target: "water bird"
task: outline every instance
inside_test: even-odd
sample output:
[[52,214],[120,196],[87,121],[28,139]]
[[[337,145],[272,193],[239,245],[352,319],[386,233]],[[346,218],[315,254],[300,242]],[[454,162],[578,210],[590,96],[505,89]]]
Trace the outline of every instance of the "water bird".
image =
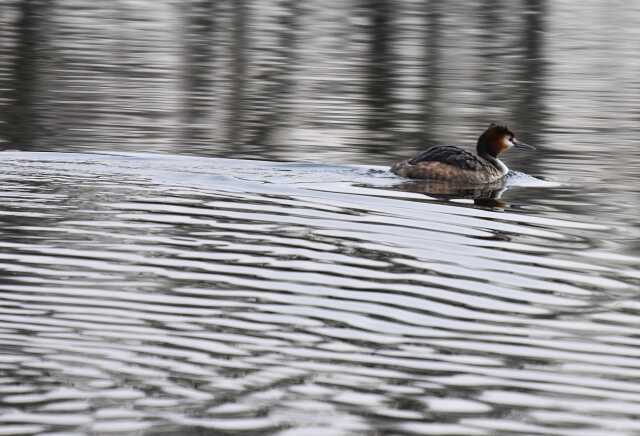
[[492,183],[500,180],[509,172],[509,168],[498,158],[499,154],[513,147],[528,149],[534,149],[534,147],[516,140],[513,132],[506,127],[492,123],[480,136],[477,141],[477,156],[456,146],[444,145],[434,146],[417,154],[413,158],[395,163],[391,168],[392,172],[400,176],[416,179],[425,179],[462,185],[475,185]]

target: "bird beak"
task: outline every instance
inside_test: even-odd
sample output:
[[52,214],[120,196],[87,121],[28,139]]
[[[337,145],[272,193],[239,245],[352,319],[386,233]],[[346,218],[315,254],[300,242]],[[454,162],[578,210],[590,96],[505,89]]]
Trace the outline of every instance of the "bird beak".
[[514,145],[514,147],[522,149],[535,150],[536,148],[532,146],[514,139],[512,141]]

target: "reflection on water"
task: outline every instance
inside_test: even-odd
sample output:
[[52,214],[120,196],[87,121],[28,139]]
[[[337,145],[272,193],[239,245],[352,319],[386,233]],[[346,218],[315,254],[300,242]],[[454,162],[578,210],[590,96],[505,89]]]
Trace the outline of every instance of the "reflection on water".
[[[116,1],[103,4],[81,0],[54,4],[36,0],[0,1],[0,85],[2,89],[0,137],[7,147],[62,150],[96,148],[185,152],[220,156],[257,157],[291,160],[308,159],[378,163],[389,162],[391,155],[406,155],[429,142],[471,142],[489,121],[504,121],[527,142],[557,150],[569,148],[584,151],[606,139],[617,151],[628,151],[638,136],[637,114],[640,84],[637,78],[638,4],[615,8],[592,1],[579,5],[566,1],[497,2],[493,1],[407,1],[377,0],[368,2],[268,0],[234,2],[203,0],[170,3]],[[545,171],[537,156],[526,156],[530,171]]]
[[478,202],[495,200],[495,204],[498,204],[501,197],[506,188],[506,182],[502,180],[498,182],[476,186],[465,186],[441,181],[419,180],[408,180],[396,185],[396,189],[408,192],[421,193],[435,198],[450,199],[456,199],[467,198],[479,201]]
[[532,190],[556,204],[523,203],[516,194],[501,210],[470,207],[465,201],[442,202],[408,189],[398,190],[399,178],[377,167],[282,163],[137,154],[126,155],[4,152],[1,161],[0,270],[1,424],[20,434],[73,431],[94,433],[197,434],[202,431],[283,435],[372,433],[479,435],[552,434],[636,434],[640,401],[638,335],[640,331],[640,308],[636,301],[639,258],[621,255],[614,245],[602,245],[603,238],[616,234],[615,223],[568,217],[570,188],[514,175],[505,193]]
[[[0,0],[0,148],[53,153],[0,152],[0,434],[105,434],[414,435],[631,435],[640,433],[639,272],[640,78],[640,8],[636,3],[550,1],[316,1],[274,0],[165,2]],[[539,151],[508,154],[504,159],[515,172],[499,185],[467,190],[400,179],[387,171],[388,164],[432,143],[471,144],[491,120],[503,122]]]
[[481,185],[467,185],[439,180],[413,179],[404,179],[391,187],[400,191],[422,194],[432,199],[451,200],[462,200],[466,199],[473,200],[475,205],[492,208],[502,208],[508,205],[502,198],[508,189],[519,187],[557,188],[563,185],[553,182],[545,181],[519,172],[510,171],[505,177],[497,181]]

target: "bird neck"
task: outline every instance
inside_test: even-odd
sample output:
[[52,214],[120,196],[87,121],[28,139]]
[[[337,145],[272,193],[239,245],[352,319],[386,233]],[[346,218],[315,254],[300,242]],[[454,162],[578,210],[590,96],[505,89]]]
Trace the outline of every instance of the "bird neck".
[[490,163],[494,167],[499,170],[502,175],[506,175],[509,171],[508,167],[496,156],[490,153],[485,150],[478,150],[478,155]]

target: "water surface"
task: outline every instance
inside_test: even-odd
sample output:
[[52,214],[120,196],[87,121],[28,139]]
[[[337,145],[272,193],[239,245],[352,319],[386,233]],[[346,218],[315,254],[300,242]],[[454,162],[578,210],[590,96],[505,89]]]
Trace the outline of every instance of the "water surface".
[[[0,435],[158,434],[248,434],[281,436],[388,435],[635,435],[640,433],[639,269],[640,131],[640,11],[636,2],[560,1],[303,1],[282,0],[151,2],[30,1],[0,0],[0,155]],[[387,164],[431,143],[472,144],[491,121],[506,123],[538,152],[507,153],[506,161],[514,171],[500,188],[451,195],[390,175]]]
[[[507,434],[635,434],[638,428],[640,358],[635,337],[640,333],[637,298],[638,258],[624,252],[625,242],[615,215],[595,204],[584,205],[564,200],[577,190],[515,174],[499,204],[488,208],[468,200],[448,201],[401,189],[403,181],[380,167],[286,163],[141,154],[4,153],[0,161],[2,214],[0,226],[2,411],[0,421],[20,435],[49,431],[158,434],[209,431],[243,434]],[[607,219],[586,220],[572,209],[600,210]],[[534,195],[547,201],[528,201]]]

